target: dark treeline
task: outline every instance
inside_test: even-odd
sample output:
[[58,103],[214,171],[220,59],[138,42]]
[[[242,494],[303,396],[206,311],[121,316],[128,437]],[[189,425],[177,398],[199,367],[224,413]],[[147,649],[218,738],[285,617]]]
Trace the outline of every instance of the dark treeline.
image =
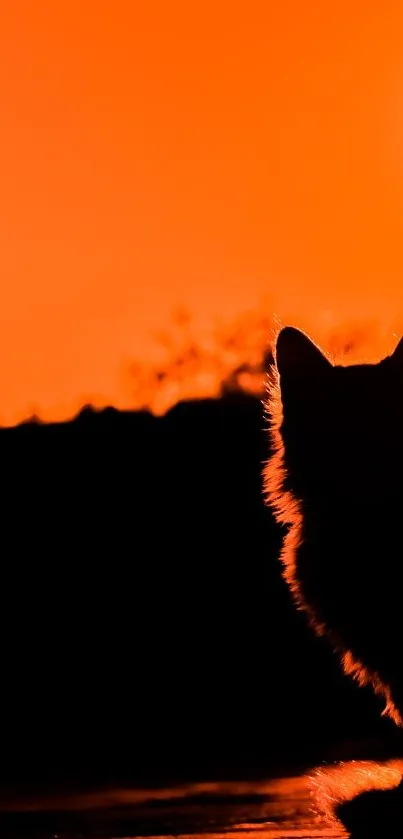
[[214,776],[248,776],[288,770],[323,759],[373,754],[375,739],[393,736],[393,724],[379,718],[380,707],[369,691],[359,690],[341,675],[335,655],[307,629],[304,618],[291,605],[277,559],[281,536],[262,500],[261,463],[269,454],[261,401],[238,393],[214,400],[178,404],[161,419],[148,414],[85,410],[72,422],[50,425],[31,423],[0,431],[1,490],[1,650],[0,781],[12,783],[73,779],[131,781],[145,784]]

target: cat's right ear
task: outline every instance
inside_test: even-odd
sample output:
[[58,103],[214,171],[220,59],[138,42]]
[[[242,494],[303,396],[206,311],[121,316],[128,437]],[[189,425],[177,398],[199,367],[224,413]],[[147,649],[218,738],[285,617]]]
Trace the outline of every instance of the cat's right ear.
[[310,380],[316,381],[325,376],[332,370],[332,365],[320,349],[301,331],[293,327],[285,327],[279,333],[276,344],[276,362],[280,377],[280,381],[282,385],[292,381],[306,382]]
[[391,359],[396,363],[403,367],[403,336],[398,343],[395,349],[391,355]]

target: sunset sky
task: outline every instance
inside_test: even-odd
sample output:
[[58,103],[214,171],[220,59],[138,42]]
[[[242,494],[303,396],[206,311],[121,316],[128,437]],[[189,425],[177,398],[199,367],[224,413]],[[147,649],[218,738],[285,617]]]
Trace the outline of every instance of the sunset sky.
[[173,309],[184,306],[194,315],[193,340],[213,322],[226,322],[269,303],[278,317],[309,329],[318,340],[327,328],[345,330],[348,323],[375,318],[392,330],[403,313],[403,6],[396,0],[327,3],[304,0],[190,3],[184,0],[3,0],[0,12],[0,235],[1,239],[0,422],[14,422],[36,411],[45,419],[67,417],[88,399],[129,407],[131,398],[129,370],[133,359],[152,364],[157,352],[156,331],[169,328]]

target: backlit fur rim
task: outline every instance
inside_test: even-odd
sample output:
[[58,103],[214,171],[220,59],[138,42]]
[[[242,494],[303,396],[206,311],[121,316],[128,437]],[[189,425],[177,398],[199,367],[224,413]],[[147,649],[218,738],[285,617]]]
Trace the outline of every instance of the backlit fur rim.
[[280,556],[283,576],[288,585],[297,608],[304,611],[307,615],[309,623],[318,636],[326,636],[340,657],[345,674],[353,678],[361,686],[371,686],[375,693],[387,701],[382,714],[388,716],[399,726],[403,726],[403,720],[393,701],[390,687],[384,683],[376,672],[371,672],[360,660],[356,659],[351,651],[342,647],[340,642],[326,626],[318,620],[313,609],[304,599],[297,573],[297,552],[302,540],[302,526],[303,520],[300,502],[290,491],[284,489],[284,481],[286,472],[284,448],[280,429],[283,417],[280,382],[276,358],[277,337],[281,330],[281,326],[275,334],[273,342],[273,361],[268,372],[265,383],[266,397],[264,401],[264,414],[268,427],[271,455],[264,465],[263,481],[264,502],[270,506],[278,523],[288,528],[284,539]]

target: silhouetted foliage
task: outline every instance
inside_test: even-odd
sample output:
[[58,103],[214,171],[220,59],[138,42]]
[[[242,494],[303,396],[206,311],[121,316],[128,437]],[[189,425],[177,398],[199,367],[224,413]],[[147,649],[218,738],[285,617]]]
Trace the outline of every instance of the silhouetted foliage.
[[263,503],[260,466],[268,453],[261,399],[234,392],[220,399],[176,404],[163,418],[143,412],[94,411],[89,405],[72,422],[47,425],[34,422],[0,431],[2,552],[0,629],[2,640],[2,689],[0,697],[1,780],[76,778],[128,778],[145,784],[165,779],[223,775],[244,776],[275,771],[334,755],[338,739],[362,736],[364,742],[349,750],[360,754],[368,738],[387,729],[387,722],[378,720],[373,698],[342,679],[336,660],[311,635],[302,616],[292,606],[277,563],[281,534]]

